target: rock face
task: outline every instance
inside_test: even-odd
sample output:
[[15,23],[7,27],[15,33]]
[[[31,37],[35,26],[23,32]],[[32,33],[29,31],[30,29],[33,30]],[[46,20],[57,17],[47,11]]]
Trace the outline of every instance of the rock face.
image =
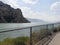
[[24,18],[22,14],[21,9],[15,9],[10,6],[11,5],[4,4],[4,3],[0,1],[0,23],[25,23],[30,22],[25,18]]

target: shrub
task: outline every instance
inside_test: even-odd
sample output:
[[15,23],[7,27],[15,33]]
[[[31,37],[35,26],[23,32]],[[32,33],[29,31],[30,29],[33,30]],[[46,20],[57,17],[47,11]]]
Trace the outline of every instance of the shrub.
[[50,32],[47,34],[50,36],[53,34]]
[[13,45],[13,39],[11,38],[7,38],[3,40],[3,42],[2,40],[0,44],[3,45]]
[[60,32],[60,27],[59,30]]
[[54,28],[53,32],[57,32],[58,31],[57,28]]
[[16,38],[7,38],[2,41],[0,41],[0,45],[26,45],[27,40],[28,42],[29,37],[18,37]]
[[14,39],[14,45],[25,45],[25,42],[27,42],[29,38],[27,37],[16,37],[18,38]]

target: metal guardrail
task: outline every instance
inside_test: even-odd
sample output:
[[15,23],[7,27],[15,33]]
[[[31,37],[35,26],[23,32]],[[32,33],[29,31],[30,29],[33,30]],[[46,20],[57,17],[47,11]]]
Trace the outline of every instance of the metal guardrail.
[[[48,30],[50,29],[47,27],[51,25],[52,27],[52,32],[54,28],[54,25],[55,25],[60,24],[60,23],[52,23],[54,24],[49,24],[41,25],[32,26],[23,28],[15,29],[13,29],[9,30],[11,29],[4,31],[0,31],[0,33],[4,33],[13,31],[17,31],[18,30],[30,28],[30,45],[33,45],[32,42],[33,44],[32,39],[32,28],[35,27],[40,26],[38,27],[44,26],[46,26],[47,33],[46,31],[47,35],[45,36],[48,36]],[[42,27],[42,28],[43,28],[44,27]],[[59,25],[59,26],[60,26],[60,25]]]

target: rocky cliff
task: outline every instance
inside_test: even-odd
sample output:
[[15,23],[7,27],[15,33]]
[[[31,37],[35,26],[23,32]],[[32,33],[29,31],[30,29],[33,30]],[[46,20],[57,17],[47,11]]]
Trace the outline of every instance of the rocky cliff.
[[0,1],[0,23],[25,23],[30,22],[25,18],[24,18],[22,14],[21,9],[17,8],[17,9],[12,8],[11,6],[4,3]]

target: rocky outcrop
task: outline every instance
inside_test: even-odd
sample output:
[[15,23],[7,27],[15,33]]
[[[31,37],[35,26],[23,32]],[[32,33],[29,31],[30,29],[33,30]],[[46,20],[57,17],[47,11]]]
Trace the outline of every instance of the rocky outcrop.
[[15,9],[10,6],[11,5],[4,4],[4,3],[0,1],[0,23],[25,23],[30,22],[25,18],[24,18],[22,14],[21,9],[17,8],[19,9]]

